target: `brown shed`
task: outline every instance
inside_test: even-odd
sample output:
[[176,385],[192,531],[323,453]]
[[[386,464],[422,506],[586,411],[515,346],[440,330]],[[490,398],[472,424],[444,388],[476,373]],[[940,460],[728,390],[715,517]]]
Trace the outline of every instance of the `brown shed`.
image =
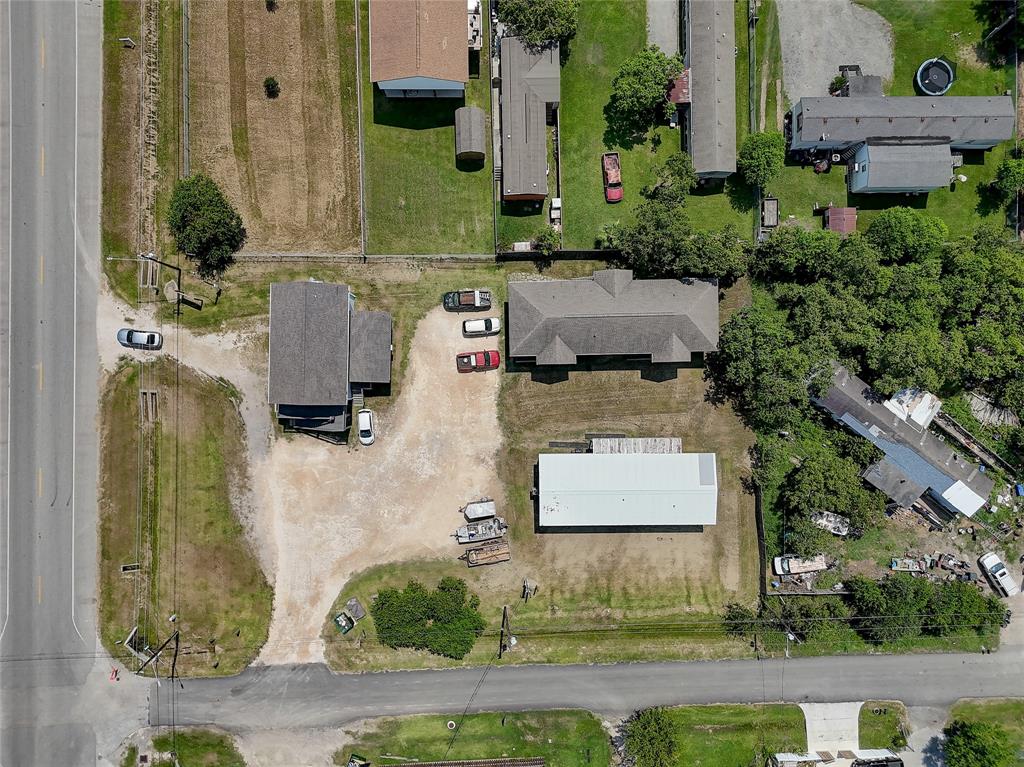
[[825,210],[823,222],[825,228],[845,236],[856,231],[857,221],[857,208],[853,207],[829,207]]

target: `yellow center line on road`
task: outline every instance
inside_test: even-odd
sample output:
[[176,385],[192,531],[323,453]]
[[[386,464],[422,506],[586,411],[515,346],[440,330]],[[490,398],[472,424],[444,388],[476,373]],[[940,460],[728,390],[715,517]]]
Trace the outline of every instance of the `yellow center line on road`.
[[41,467],[37,471],[37,496],[42,498],[43,492],[43,473]]
[[46,63],[45,40],[45,36],[41,36],[40,54],[41,68],[45,70]]
[[40,604],[42,603],[43,590],[42,583],[42,575],[37,576],[37,603]]
[[38,366],[38,388],[40,392],[43,391],[44,385],[44,375],[43,364],[41,361]]
[[39,284],[42,285],[44,284],[44,274],[45,254],[40,252],[39,261]]
[[40,175],[45,177],[45,145],[41,145],[40,150]]

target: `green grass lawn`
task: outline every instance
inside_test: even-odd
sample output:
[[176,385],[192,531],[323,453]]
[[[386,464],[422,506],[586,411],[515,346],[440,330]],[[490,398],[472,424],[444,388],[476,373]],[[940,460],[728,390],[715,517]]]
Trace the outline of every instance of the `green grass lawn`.
[[[334,754],[334,764],[346,766],[350,754],[357,753],[375,765],[390,763],[389,756],[393,754],[417,761],[463,760],[508,757],[543,757],[551,767],[604,767],[612,761],[609,739],[598,718],[586,711],[557,710],[541,712],[471,714],[465,717],[428,715],[377,720],[356,738],[355,742]],[[457,721],[458,729],[449,732],[446,725],[449,720]]]
[[927,2],[908,2],[904,0],[856,0],[862,5],[882,15],[892,27],[894,40],[894,78],[884,86],[886,95],[916,95],[914,77],[920,64],[930,58],[941,55],[957,65],[956,80],[948,95],[1000,95],[1014,88],[1014,68],[1001,58],[993,60],[980,46],[988,30],[975,17],[971,3],[960,0],[931,0]]
[[153,748],[160,753],[175,753],[178,759],[162,759],[153,763],[153,767],[201,767],[245,767],[245,761],[235,746],[231,736],[203,729],[184,729],[177,731],[173,738],[169,733],[153,738]]
[[[617,221],[630,222],[641,199],[641,189],[655,180],[654,168],[681,148],[681,131],[662,126],[649,131],[644,141],[634,146],[622,146],[606,133],[605,107],[610,97],[612,79],[623,60],[646,45],[646,4],[641,0],[582,0],[577,37],[573,38],[561,78],[561,104],[559,112],[563,193],[564,247],[569,248],[591,248],[604,225]],[[692,196],[687,202],[690,220],[696,228],[716,229],[728,223],[737,223],[743,236],[749,235],[751,203],[748,191],[740,184],[723,192],[720,186],[709,192]],[[737,3],[737,138],[741,142],[747,128],[747,42],[745,22],[745,4]],[[619,151],[625,192],[624,202],[611,206],[604,201],[600,157],[604,151]]]
[[[102,639],[108,651],[134,668],[136,663],[118,643],[138,624],[139,635],[155,646],[164,641],[175,627],[180,633],[179,675],[235,674],[250,662],[266,639],[273,594],[247,544],[242,528],[233,510],[230,489],[247,483],[242,421],[237,410],[237,393],[228,385],[162,359],[146,364],[141,381],[138,363],[124,364],[110,379],[102,397],[102,441],[100,543],[100,613]],[[139,427],[139,388],[158,391],[158,420]],[[133,562],[142,566],[137,576],[122,575],[120,567]],[[166,619],[174,612],[178,617],[173,627]]]
[[907,713],[904,705],[896,701],[867,701],[862,705],[859,716],[859,747],[863,749],[888,748],[899,752],[907,745],[903,732],[907,722]]
[[[790,163],[770,186],[769,193],[780,198],[780,219],[808,227],[822,227],[821,218],[813,214],[814,207],[829,204],[859,208],[858,229],[864,231],[879,211],[896,206],[906,206],[924,210],[943,219],[953,234],[968,232],[981,223],[1004,223],[1005,215],[1003,204],[988,190],[997,167],[1011,147],[1008,142],[987,152],[965,152],[964,166],[957,171],[969,180],[925,195],[847,195],[844,168],[834,168],[823,174],[815,174],[812,168]],[[905,2],[901,0],[858,0],[861,4],[878,12],[888,20],[893,27],[895,60],[893,81],[884,86],[888,95],[914,95],[913,80],[917,67],[927,58],[941,54],[958,64],[957,79],[950,95],[998,95],[1014,87],[1013,68],[1000,61],[989,64],[978,59],[975,49],[984,35],[983,27],[975,20],[969,5],[961,0],[933,0],[929,2]],[[762,6],[758,32],[758,68],[772,79],[781,75],[781,56],[774,5]],[[769,87],[769,102],[774,97]]]
[[489,147],[484,164],[455,164],[454,110],[464,105],[478,106],[490,115],[490,95],[487,65],[489,31],[485,28],[478,75],[467,82],[465,99],[388,99],[369,81],[369,40],[368,3],[364,0],[360,4],[360,35],[362,50],[365,213],[368,233],[367,251],[374,254],[493,253],[494,243],[492,189],[492,164]]
[[675,755],[672,764],[676,767],[737,767],[753,764],[763,764],[769,754],[784,751],[804,752],[807,746],[804,715],[797,705],[713,705],[709,706],[689,706],[667,709],[674,727]]
[[1008,731],[1012,742],[1018,751],[1017,767],[1024,767],[1024,699],[1002,699],[982,700],[964,699],[955,704],[950,713],[949,720],[960,719],[973,722],[984,722],[998,724]]

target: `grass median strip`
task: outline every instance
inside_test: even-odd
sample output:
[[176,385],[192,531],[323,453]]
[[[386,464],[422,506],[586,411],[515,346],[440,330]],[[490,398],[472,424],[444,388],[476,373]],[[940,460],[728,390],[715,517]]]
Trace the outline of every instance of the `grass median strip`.
[[[597,717],[587,711],[556,710],[542,712],[486,713],[458,716],[416,716],[378,720],[372,723],[353,743],[335,754],[333,763],[347,766],[349,754],[355,753],[368,759],[372,764],[387,763],[392,755],[402,755],[404,761],[428,761],[528,757],[542,757],[550,767],[588,767],[611,764],[611,751],[608,737]],[[448,730],[449,719],[456,722],[457,730]]]
[[[177,670],[182,675],[234,674],[246,666],[265,640],[270,616],[271,590],[250,551],[232,507],[232,492],[247,482],[242,423],[228,389],[220,383],[162,357],[145,364],[141,377],[138,363],[126,362],[108,379],[102,401],[103,435],[100,535],[101,633],[107,650],[133,667],[137,664],[120,644],[138,624],[139,651],[147,644],[155,649],[176,629],[181,633]],[[155,415],[152,400],[141,406],[139,388],[156,392]],[[170,652],[161,668],[165,675],[169,670]],[[138,570],[121,571],[124,565],[138,565]]]

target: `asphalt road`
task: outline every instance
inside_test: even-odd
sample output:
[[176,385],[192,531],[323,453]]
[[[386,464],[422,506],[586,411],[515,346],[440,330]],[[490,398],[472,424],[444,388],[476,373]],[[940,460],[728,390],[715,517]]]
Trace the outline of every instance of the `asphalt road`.
[[[585,708],[606,715],[625,715],[637,708],[654,705],[790,701],[836,702],[894,698],[913,706],[945,707],[961,697],[1019,697],[1024,689],[1024,646],[1010,646],[994,654],[821,657],[789,660],[630,664],[595,666],[532,666],[347,675],[332,674],[324,665],[252,668],[235,678],[186,681],[176,696],[174,716],[177,725],[214,723],[233,730],[329,727],[368,717],[432,712],[457,714],[463,711]],[[150,689],[150,724],[170,724],[169,686]]]
[[95,321],[99,251],[100,2],[52,2],[0,3],[3,152],[2,182],[3,233],[2,314],[3,417],[0,426],[4,439],[0,473],[4,480],[0,521],[0,647],[0,763],[6,766],[96,764],[95,736],[86,711],[76,710],[95,665],[96,379]]

